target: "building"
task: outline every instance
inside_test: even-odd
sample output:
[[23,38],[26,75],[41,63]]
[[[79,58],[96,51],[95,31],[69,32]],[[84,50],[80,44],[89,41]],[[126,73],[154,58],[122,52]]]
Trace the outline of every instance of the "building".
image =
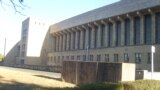
[[41,53],[41,59],[43,62],[47,62],[47,65],[52,66],[61,66],[63,60],[85,61],[102,62],[113,62],[118,63],[116,62],[136,63],[136,70],[150,70],[151,66],[151,47],[153,44],[156,48],[156,51],[154,55],[154,67],[155,71],[160,71],[160,65],[159,67],[160,61],[159,59],[160,55],[160,0],[121,0],[121,1],[96,9],[74,17],[70,18],[58,23],[51,25],[44,41]]
[[[28,18],[22,22],[21,37],[21,39],[9,53],[7,54],[6,59],[6,64],[12,65],[41,65],[41,61],[40,56],[41,48],[46,34],[49,26],[49,23],[45,21],[33,18]],[[9,62],[13,62],[11,63],[9,64]]]
[[[34,33],[30,33],[32,25],[43,25],[43,23],[31,22],[30,18],[26,19],[22,24],[22,33],[21,40],[19,44],[20,54],[19,60],[19,64],[29,64],[36,65],[61,67],[63,60],[67,61],[68,60],[81,61],[88,62],[86,61],[101,62],[108,62],[113,63],[121,62],[132,63],[136,63],[136,70],[150,70],[151,66],[151,46],[154,45],[156,49],[154,56],[154,67],[155,71],[160,71],[160,59],[159,61],[160,53],[160,0],[121,0],[121,1],[87,12],[65,20],[55,24],[51,25],[46,33],[46,37],[44,32],[42,36],[38,36],[39,30],[38,28],[37,30],[33,29]],[[36,57],[41,56],[37,59],[35,58],[30,59],[27,57],[32,55],[35,55]],[[43,45],[36,42],[40,40]],[[34,52],[36,50],[41,53]]]

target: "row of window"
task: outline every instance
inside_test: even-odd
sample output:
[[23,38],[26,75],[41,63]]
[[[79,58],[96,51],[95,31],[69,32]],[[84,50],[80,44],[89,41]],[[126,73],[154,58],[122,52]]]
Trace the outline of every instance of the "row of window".
[[[76,60],[81,61],[79,60],[84,61],[94,61],[94,55],[87,55],[89,56],[85,55],[77,55],[77,59],[75,56],[66,56],[66,59],[65,56],[59,57],[61,56],[54,56],[54,58],[50,57],[50,61],[54,63],[60,63],[60,61],[69,60],[73,61]],[[98,61],[111,62],[110,59],[110,55],[109,54],[105,54],[104,56],[104,60],[102,60],[102,55],[98,54],[96,60],[96,61],[100,62]],[[142,53],[135,53],[135,63],[140,64],[142,61]],[[130,57],[128,53],[124,53],[123,59],[125,60],[122,62],[129,63],[130,61]],[[114,57],[114,62],[119,62],[120,59],[119,54],[114,54],[113,57],[114,55],[113,59]],[[150,64],[151,62],[151,53],[147,53],[147,64]]]
[[[141,21],[142,18],[138,17],[140,16],[134,17],[133,22],[133,27],[131,27],[131,20],[127,18],[127,19],[124,20],[124,45],[126,46],[131,45],[131,34],[133,33],[133,43],[135,45],[140,45],[142,41],[144,45],[145,44],[152,44],[152,42],[154,42],[152,38],[153,38],[152,33],[153,33],[152,29],[153,23],[152,16],[149,14],[144,16],[144,21],[142,24]],[[115,46],[121,46],[122,38],[122,31],[123,33],[121,26],[122,28],[122,22],[120,21],[116,21],[115,26],[115,28],[112,23],[108,23],[108,29],[104,29],[106,28],[106,26],[102,24],[101,27],[101,31],[100,29],[101,35],[101,39],[100,46],[103,47],[112,47],[114,42],[113,41],[114,37],[115,39]],[[71,35],[70,33],[69,42],[69,50],[74,49],[75,49],[75,45],[75,43],[77,39],[74,39],[78,37],[78,44],[76,44],[77,45],[77,49],[80,49],[80,38],[83,38],[83,49],[90,48],[98,48],[98,43],[97,43],[99,39],[98,34],[99,34],[98,31],[99,30],[97,26],[95,26],[94,29],[94,36],[92,33],[92,28],[89,28],[89,30],[84,30],[83,34],[82,32],[81,34],[80,31],[76,31],[80,34],[76,37],[76,32],[72,32],[74,33]],[[160,12],[158,13],[156,13],[155,24],[155,43],[160,44]],[[61,47],[60,42],[60,40],[56,41],[55,43],[60,43],[57,44],[58,47],[57,52],[60,46],[60,49],[63,45],[67,43],[67,40],[65,41],[62,40],[62,46]],[[141,32],[143,25],[144,27],[144,33]],[[67,45],[64,46],[66,47],[63,49],[67,50]],[[114,27],[115,29],[115,34],[113,31]],[[72,42],[70,41],[73,36],[75,38],[72,38]],[[89,45],[87,46],[86,47],[86,42]],[[133,32],[132,32],[131,33],[131,29],[133,29]],[[90,39],[87,41],[86,40],[86,38]],[[143,38],[141,35],[143,34]],[[95,40],[90,40],[92,39],[94,39]],[[67,38],[67,36],[64,37]],[[94,42],[94,43],[91,42],[95,41]],[[84,35],[81,35],[82,34]],[[116,35],[113,35],[114,34]],[[82,36],[84,37],[81,37]]]

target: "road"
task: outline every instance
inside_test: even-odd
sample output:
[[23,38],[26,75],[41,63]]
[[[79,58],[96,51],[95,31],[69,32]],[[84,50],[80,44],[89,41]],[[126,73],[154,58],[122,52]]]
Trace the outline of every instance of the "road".
[[17,68],[8,67],[0,66],[0,83],[11,83],[15,82],[28,84],[32,84],[44,87],[74,87],[74,85],[69,83],[62,82],[61,79],[61,74],[59,73],[50,72],[40,71],[32,70]]

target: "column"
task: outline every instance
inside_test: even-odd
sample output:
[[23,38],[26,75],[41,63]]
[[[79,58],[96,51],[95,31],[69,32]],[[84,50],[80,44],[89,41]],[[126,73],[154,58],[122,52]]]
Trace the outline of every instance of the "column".
[[152,44],[155,44],[156,42],[156,17],[155,13],[153,13],[151,14],[152,20],[151,24],[152,22]]
[[130,18],[130,45],[134,45],[134,19],[132,18]]
[[125,40],[124,42],[125,38],[125,36],[124,38],[125,34],[124,30],[125,28],[125,24],[124,20],[121,20],[121,46],[125,46],[124,45]]
[[65,45],[66,47],[66,34],[63,34],[63,50],[61,51],[65,51],[66,50]]
[[[108,23],[105,22],[104,20],[101,20],[101,22],[104,25],[105,28],[104,28],[104,32],[103,33],[101,32],[104,36],[103,36],[104,47],[108,47]],[[103,33],[104,33],[104,34]]]
[[95,48],[95,46],[96,42],[95,44],[96,39],[95,34],[95,27],[94,26],[90,26],[91,28],[91,48]]
[[56,36],[56,51],[59,51],[59,46],[58,48],[59,44],[59,38],[60,37]]
[[85,31],[81,29],[80,32],[80,49],[84,49],[84,37],[85,39],[84,34]]
[[56,38],[57,37],[53,36],[53,44],[52,42],[53,48],[54,53],[56,50]]
[[102,44],[101,42],[103,41],[101,41],[103,37],[102,36],[102,28],[100,24],[98,24],[98,29],[97,33],[99,33],[97,35],[98,39],[97,37],[96,47],[99,48],[103,45]]
[[116,23],[115,22],[111,23],[113,24],[113,33],[112,37],[113,41],[111,41],[112,43],[112,47],[114,47],[116,43]]
[[89,44],[89,28],[87,27],[85,27],[85,49],[89,48],[90,47]]
[[67,32],[67,44],[66,49],[67,51],[70,50],[70,34],[71,33]]
[[140,44],[144,44],[144,16],[141,15],[140,18]]
[[60,35],[59,38],[60,38],[59,43],[59,51],[62,51],[62,35]]
[[70,50],[73,50],[73,47],[74,43],[73,45],[74,41],[73,42],[74,38],[74,35],[73,34],[75,33],[71,32],[71,37],[70,41],[71,39],[70,44]]
[[75,38],[75,50],[78,50],[79,48],[79,41],[80,43],[79,38],[79,30],[78,30],[74,33],[76,33]]

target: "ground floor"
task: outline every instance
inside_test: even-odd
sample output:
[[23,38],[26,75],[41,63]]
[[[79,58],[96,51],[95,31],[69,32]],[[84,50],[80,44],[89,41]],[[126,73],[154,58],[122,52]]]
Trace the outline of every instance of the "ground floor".
[[[131,63],[135,63],[136,65],[136,69],[139,70],[151,70],[151,45],[140,45],[138,46],[132,46],[118,47],[106,48],[88,49],[84,50],[70,51],[66,51],[49,53],[48,55],[49,59],[48,58],[47,64],[50,66],[60,66],[62,65],[62,61],[66,60],[71,61],[69,60],[78,61],[83,61],[88,62],[86,61],[101,62],[108,62],[112,63],[113,62],[115,63],[120,62]],[[156,71],[160,71],[160,65],[159,67],[160,61],[159,59],[160,55],[160,45],[154,45],[156,50],[155,49],[154,58],[154,70]]]

